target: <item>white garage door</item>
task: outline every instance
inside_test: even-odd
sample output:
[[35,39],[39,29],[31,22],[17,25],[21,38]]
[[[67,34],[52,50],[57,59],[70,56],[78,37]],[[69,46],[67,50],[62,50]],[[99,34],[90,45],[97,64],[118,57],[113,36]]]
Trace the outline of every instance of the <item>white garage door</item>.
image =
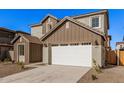
[[90,45],[78,45],[76,46],[53,46],[52,49],[52,64],[66,65],[79,66],[86,66],[91,67],[92,63],[92,46]]

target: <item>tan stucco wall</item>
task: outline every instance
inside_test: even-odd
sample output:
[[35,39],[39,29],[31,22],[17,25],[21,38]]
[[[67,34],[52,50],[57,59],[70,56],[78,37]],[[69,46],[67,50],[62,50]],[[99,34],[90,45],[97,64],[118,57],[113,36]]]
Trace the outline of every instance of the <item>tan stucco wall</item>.
[[48,47],[43,47],[43,63],[48,63]]
[[105,29],[104,24],[105,26],[104,21],[104,14],[99,14],[97,15],[89,16],[81,18],[77,18],[75,19],[89,26],[91,26],[91,18],[97,16],[101,17],[100,18],[100,28],[94,28],[100,30],[102,32],[106,31],[105,30],[104,27]]
[[98,64],[102,67],[103,66],[105,66],[105,51],[103,46],[99,45],[97,46],[92,46],[92,56],[93,60],[95,60],[97,64]]
[[43,36],[42,31],[42,26],[34,26],[36,27],[31,27],[31,35],[33,36],[37,36],[35,37],[41,38]]

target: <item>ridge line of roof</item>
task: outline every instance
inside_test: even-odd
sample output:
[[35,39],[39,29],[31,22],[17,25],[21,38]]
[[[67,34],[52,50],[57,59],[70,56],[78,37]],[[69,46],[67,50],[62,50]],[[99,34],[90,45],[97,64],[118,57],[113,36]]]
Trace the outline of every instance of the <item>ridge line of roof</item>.
[[73,18],[77,18],[87,16],[93,15],[101,13],[107,12],[107,9],[102,9],[104,10],[99,10],[95,12],[92,12],[83,14],[71,16],[69,17]]

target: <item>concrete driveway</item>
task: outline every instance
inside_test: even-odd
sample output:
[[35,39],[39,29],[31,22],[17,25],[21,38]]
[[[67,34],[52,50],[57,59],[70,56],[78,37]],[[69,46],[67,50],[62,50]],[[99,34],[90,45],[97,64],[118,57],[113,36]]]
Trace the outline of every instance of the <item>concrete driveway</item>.
[[40,66],[34,69],[27,71],[19,73],[12,75],[2,78],[0,78],[0,82],[5,83],[75,83],[86,73],[91,69],[87,67],[80,67],[70,66],[54,65],[46,65],[44,66]]

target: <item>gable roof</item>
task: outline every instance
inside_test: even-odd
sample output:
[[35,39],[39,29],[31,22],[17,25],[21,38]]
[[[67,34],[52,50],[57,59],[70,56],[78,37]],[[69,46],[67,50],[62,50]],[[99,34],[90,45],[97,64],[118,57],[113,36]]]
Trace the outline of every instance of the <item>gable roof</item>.
[[102,10],[95,12],[88,13],[75,16],[69,16],[75,19],[76,18],[84,17],[94,15],[100,14],[108,12],[105,8],[104,10]]
[[42,23],[49,17],[51,17],[56,20],[59,21],[59,19],[58,19],[54,16],[50,14],[47,15],[42,19],[40,23],[36,24],[32,24],[31,27],[40,26],[42,26]]
[[11,42],[13,44],[21,37],[22,37],[27,40],[28,40],[28,42],[37,44],[41,44],[41,43],[40,39],[34,36],[29,35],[25,34],[20,34],[16,36]]
[[29,25],[32,27],[41,26],[43,25],[40,23],[38,24],[33,24]]
[[56,17],[50,14],[49,14],[43,18],[40,23],[43,23],[48,17],[52,17],[53,19],[58,20]]
[[12,33],[16,33],[16,31],[8,29],[9,28],[0,27],[0,31],[4,31]]
[[34,36],[28,35],[23,35],[30,43],[34,43],[41,44],[41,43],[40,39]]
[[18,35],[18,33],[30,35],[31,34],[23,31],[17,30],[16,32]]
[[74,19],[67,16],[67,17],[64,18],[58,23],[47,33],[40,39],[43,40],[46,38],[48,37],[46,36],[48,36],[57,28],[63,23],[67,20],[72,22],[86,29],[87,29],[92,32],[101,36],[106,40],[106,39],[103,33],[102,33],[98,30],[92,28],[87,25],[80,22]]

